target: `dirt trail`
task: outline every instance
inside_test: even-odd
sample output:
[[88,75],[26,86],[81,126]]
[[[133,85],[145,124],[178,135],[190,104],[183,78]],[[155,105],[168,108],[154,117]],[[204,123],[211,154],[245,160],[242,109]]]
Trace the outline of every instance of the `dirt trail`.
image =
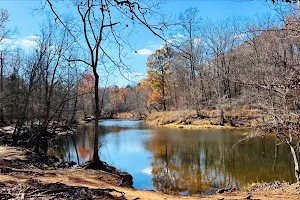
[[[120,187],[121,178],[117,175],[101,171],[81,169],[43,170],[37,168],[27,169],[29,158],[27,151],[19,148],[0,146],[0,199],[36,199],[40,198],[45,199],[70,199],[83,198],[106,199],[151,200],[172,199],[176,200],[187,199],[246,199],[247,197],[251,199],[300,199],[299,190],[296,189],[296,185],[284,184],[271,184],[253,188],[251,192],[233,192],[229,194],[224,194],[201,197],[184,197],[162,194],[157,192],[138,190],[131,188]],[[15,168],[14,162],[19,162],[19,169]],[[20,167],[22,162],[26,163],[25,168]]]

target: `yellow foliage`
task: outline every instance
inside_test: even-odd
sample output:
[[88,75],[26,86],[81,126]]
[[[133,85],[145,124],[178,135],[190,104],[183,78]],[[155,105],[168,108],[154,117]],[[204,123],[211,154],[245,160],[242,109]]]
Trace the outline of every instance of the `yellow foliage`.
[[166,48],[159,49],[153,54],[148,58],[148,64],[147,62],[148,69],[147,74],[147,78],[143,79],[137,87],[138,90],[144,89],[143,90],[147,89],[149,98],[147,102],[149,104],[147,105],[155,106],[161,104],[167,100],[168,98],[169,87],[170,79],[171,74],[172,76],[171,63],[170,48],[164,47]]

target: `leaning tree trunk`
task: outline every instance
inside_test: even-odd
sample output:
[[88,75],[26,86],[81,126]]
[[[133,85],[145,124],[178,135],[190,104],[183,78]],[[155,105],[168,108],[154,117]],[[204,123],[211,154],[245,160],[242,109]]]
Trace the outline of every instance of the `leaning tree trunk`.
[[295,177],[297,181],[298,184],[300,184],[300,171],[299,164],[297,156],[294,145],[292,143],[292,141],[291,141],[286,138],[286,141],[288,145],[290,148],[291,153],[293,158],[294,164],[295,173]]

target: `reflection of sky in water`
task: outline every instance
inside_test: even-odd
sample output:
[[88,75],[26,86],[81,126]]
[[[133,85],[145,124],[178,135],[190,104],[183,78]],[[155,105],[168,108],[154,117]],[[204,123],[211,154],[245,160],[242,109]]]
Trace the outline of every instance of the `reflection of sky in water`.
[[126,127],[138,127],[143,125],[143,122],[141,121],[132,121],[116,120],[105,120],[98,123],[102,126],[109,126]]
[[[120,170],[125,171],[132,175],[134,178],[134,187],[138,189],[146,189],[150,190],[154,189],[151,178],[152,178],[149,174],[149,170],[145,174],[145,169],[149,169],[150,164],[152,158],[152,154],[144,150],[144,142],[151,137],[151,131],[147,130],[126,130],[118,133],[118,137],[115,133],[106,134],[103,139],[110,142],[106,142],[100,150],[100,158],[106,162],[112,165],[117,166]],[[151,170],[150,173],[151,176]]]
[[[289,152],[288,148],[279,147],[276,161],[274,154],[274,138],[257,138],[241,144],[232,149],[232,147],[242,136],[243,131],[235,130],[204,130],[198,131],[194,130],[170,129],[166,129],[160,128],[150,129],[143,125],[143,122],[135,121],[105,120],[100,123],[102,126],[99,137],[100,149],[99,148],[100,159],[114,166],[123,171],[126,171],[133,176],[134,187],[138,189],[155,190],[167,193],[172,193],[177,192],[181,194],[204,193],[212,193],[221,187],[242,187],[247,184],[264,181],[269,182],[277,180],[293,181],[293,166],[290,161]],[[91,158],[93,151],[93,124],[83,126],[83,133],[69,137],[60,138],[52,144],[58,156],[67,160],[71,160],[77,162],[77,151],[80,165]],[[272,168],[275,161],[276,167]]]

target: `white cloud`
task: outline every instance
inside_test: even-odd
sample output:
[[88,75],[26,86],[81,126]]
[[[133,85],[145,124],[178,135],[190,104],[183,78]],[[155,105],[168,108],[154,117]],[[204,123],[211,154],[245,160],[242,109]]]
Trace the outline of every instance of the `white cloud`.
[[177,34],[175,35],[174,35],[170,38],[166,40],[166,44],[172,44],[177,42],[181,42],[185,39],[187,38],[183,35],[181,34]]
[[141,55],[150,55],[154,52],[152,50],[148,49],[142,49],[135,51],[134,54]]
[[148,175],[152,175],[152,171],[151,167],[149,167],[147,168],[143,169],[140,171],[144,174]]
[[3,38],[1,42],[6,43],[7,44],[12,42],[12,40],[10,39],[4,38],[4,40]]
[[148,43],[148,44],[151,49],[157,49],[162,45],[160,44],[154,44],[151,42]]
[[31,40],[23,39],[24,40],[20,40],[19,44],[24,47],[27,48],[33,47],[37,45],[37,42]]
[[10,45],[11,42],[12,44],[12,40],[5,38],[3,38],[0,42],[0,50],[2,50],[6,48]]
[[184,35],[180,34],[175,34],[177,35],[173,35],[172,37],[178,39],[182,39],[186,38]]
[[166,46],[164,45],[160,45],[158,48],[158,50],[160,50],[164,48]]
[[8,38],[2,39],[0,47],[2,49],[7,48],[12,49],[21,48],[25,50],[30,50],[28,49],[36,47],[38,43],[35,40],[39,38],[38,36],[29,36],[22,38],[6,39]]
[[33,36],[27,36],[26,39],[30,40],[34,40],[39,39],[39,36],[31,35]]
[[152,49],[154,49],[154,51],[157,50],[159,50],[165,47],[165,45],[160,44],[162,43],[158,44],[154,44],[151,42],[149,42],[149,47]]
[[233,36],[235,39],[243,39],[247,37],[247,34],[243,33],[239,34],[237,34]]

